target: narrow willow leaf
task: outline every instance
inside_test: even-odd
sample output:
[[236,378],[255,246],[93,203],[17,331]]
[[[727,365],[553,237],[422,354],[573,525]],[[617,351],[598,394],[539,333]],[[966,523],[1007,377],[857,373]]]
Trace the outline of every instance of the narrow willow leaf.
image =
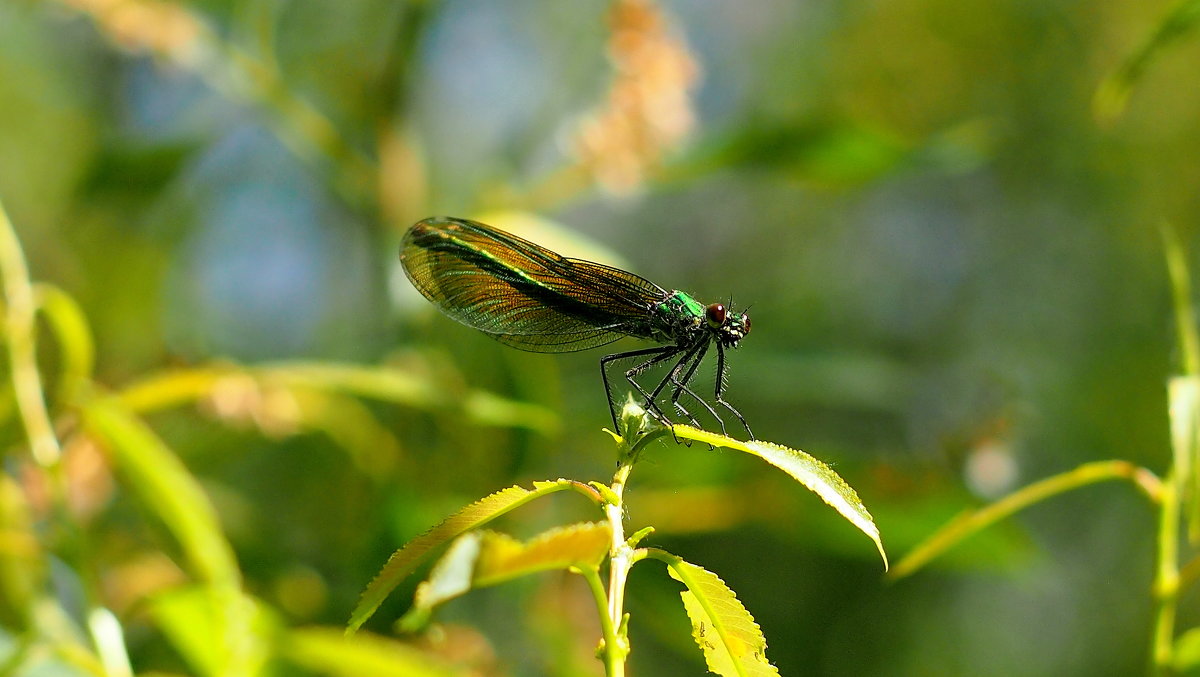
[[[148,609],[156,624],[178,652],[198,674],[215,677],[224,675],[227,668],[212,649],[221,642],[221,606],[224,602],[222,596],[208,586],[189,586],[170,590],[156,595],[149,600]],[[243,613],[249,620],[246,641],[248,656],[245,664],[246,674],[259,674],[266,664],[271,652],[271,639],[278,629],[279,622],[252,599],[242,594],[238,602],[243,608]]]
[[467,673],[452,668],[412,647],[399,642],[363,632],[355,637],[347,637],[337,630],[322,628],[306,628],[292,631],[284,635],[280,653],[291,662],[301,667],[323,674],[350,677],[453,677]]
[[476,423],[524,428],[552,433],[560,425],[557,416],[545,407],[506,399],[483,391],[473,390],[451,401],[428,379],[403,370],[385,367],[332,363],[300,362],[280,362],[251,368],[230,364],[217,364],[205,367],[164,371],[130,385],[119,394],[130,409],[141,412],[181,405],[208,396],[228,378],[251,377],[265,386],[290,388],[297,387],[347,394],[427,410],[438,410],[457,406],[468,419]]
[[413,607],[401,621],[401,626],[410,631],[423,625],[435,607],[472,589],[494,585],[517,577],[550,570],[568,569],[575,567],[597,569],[611,547],[612,531],[608,523],[580,523],[549,530],[524,543],[507,535],[494,532],[472,532],[458,538],[432,570],[429,578],[418,586]]
[[663,551],[649,550],[649,555],[667,563],[669,574],[688,588],[680,593],[693,628],[693,637],[703,653],[710,671],[724,677],[756,677],[780,674],[777,669],[765,658],[766,641],[758,625],[730,588],[715,574]]
[[1184,500],[1187,507],[1188,533],[1193,543],[1200,540],[1200,465],[1196,456],[1200,451],[1200,376],[1178,376],[1169,381],[1169,412],[1173,453],[1175,468],[1184,489]]
[[240,588],[241,577],[232,548],[223,533],[214,508],[197,481],[179,459],[148,426],[110,399],[99,399],[88,403],[83,410],[83,418],[88,431],[103,441],[119,472],[126,477],[131,488],[139,494],[149,510],[159,517],[178,540],[195,574],[206,581]]
[[110,397],[89,401],[82,411],[84,425],[91,435],[103,442],[116,468],[149,511],[158,517],[178,541],[194,575],[210,585],[214,598],[215,629],[213,635],[221,640],[208,647],[221,667],[217,674],[247,675],[254,660],[241,586],[241,575],[231,546],[223,534],[214,508],[197,481],[178,458],[148,426]]
[[1097,89],[1093,102],[1093,113],[1100,122],[1109,123],[1124,113],[1132,88],[1138,83],[1153,60],[1163,49],[1179,40],[1192,30],[1200,20],[1200,0],[1181,0],[1169,11],[1155,28],[1112,74],[1105,78]]
[[674,429],[676,437],[700,441],[711,445],[742,451],[757,456],[786,472],[836,510],[874,542],[886,568],[888,563],[878,528],[856,492],[841,477],[825,464],[805,452],[768,442],[756,441],[742,441],[688,426],[676,425]]
[[349,621],[347,632],[352,634],[370,617],[390,592],[414,570],[431,551],[464,533],[480,526],[538,497],[566,489],[574,489],[594,497],[596,492],[588,486],[563,479],[551,482],[535,482],[533,491],[516,486],[501,490],[463,508],[436,526],[415,538],[393,553],[383,568],[365,589]]
[[1150,497],[1158,497],[1162,482],[1149,471],[1126,461],[1114,460],[1084,464],[1070,471],[1049,477],[1017,490],[1001,499],[980,509],[963,512],[914,548],[899,561],[889,574],[893,579],[908,576],[969,536],[1028,506],[1059,494],[1097,482],[1111,480],[1130,480]]

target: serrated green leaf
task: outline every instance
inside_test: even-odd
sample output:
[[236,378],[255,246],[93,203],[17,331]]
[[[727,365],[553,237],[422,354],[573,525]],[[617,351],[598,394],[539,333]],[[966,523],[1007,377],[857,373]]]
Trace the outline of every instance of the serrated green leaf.
[[351,677],[451,677],[464,674],[406,644],[367,633],[348,638],[337,630],[322,628],[307,628],[288,632],[282,643],[281,652],[287,659],[299,666],[323,674]]
[[667,563],[670,575],[687,586],[680,594],[692,625],[694,639],[702,651],[710,671],[724,677],[759,677],[779,674],[778,670],[765,658],[766,641],[758,625],[730,588],[715,574],[663,551],[651,550],[649,555]]
[[492,585],[521,576],[542,571],[574,567],[598,567],[609,551],[612,538],[611,526],[607,523],[591,522],[558,527],[542,533],[524,543],[504,534],[489,532],[485,534],[473,579],[473,587]]
[[413,607],[401,622],[402,627],[410,630],[423,625],[431,612],[436,606],[475,588],[490,586],[522,576],[545,571],[578,567],[597,568],[609,551],[612,537],[611,527],[606,523],[579,523],[549,530],[525,542],[501,533],[481,531],[466,534],[456,540],[433,569],[428,579],[418,586]]
[[742,451],[757,456],[786,472],[836,510],[875,543],[887,570],[888,562],[878,528],[856,492],[832,469],[812,456],[802,451],[763,441],[742,441],[689,426],[677,425],[672,428],[678,438],[690,439],[716,446]]
[[566,480],[561,479],[553,482],[535,482],[533,491],[515,486],[498,491],[463,508],[426,532],[415,538],[393,553],[383,568],[365,589],[349,621],[347,632],[352,634],[370,617],[390,592],[416,568],[432,550],[468,531],[475,529],[500,516],[538,497],[566,489],[573,488],[594,495],[594,489]]

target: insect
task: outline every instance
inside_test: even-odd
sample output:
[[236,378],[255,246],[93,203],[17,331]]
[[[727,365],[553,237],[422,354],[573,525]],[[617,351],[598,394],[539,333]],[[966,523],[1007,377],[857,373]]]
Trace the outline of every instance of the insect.
[[[585,260],[565,257],[524,239],[479,222],[451,217],[431,217],[415,223],[403,237],[399,256],[410,282],[446,315],[509,346],[532,352],[572,352],[605,345],[627,336],[655,341],[658,346],[607,355],[600,360],[601,374],[615,428],[618,420],[609,378],[609,364],[626,359],[642,360],[623,374],[644,400],[646,410],[667,427],[672,423],[656,402],[666,390],[676,411],[697,427],[701,425],[680,400],[686,394],[716,419],[725,433],[725,423],[714,407],[688,386],[711,346],[718,354],[714,401],[735,416],[753,440],[753,434],[741,413],[724,399],[727,348],[736,348],[752,326],[748,315],[735,313],[719,302],[705,306],[682,291],[665,289],[633,273]],[[638,376],[654,366],[674,360],[666,376],[649,391],[638,382]]]

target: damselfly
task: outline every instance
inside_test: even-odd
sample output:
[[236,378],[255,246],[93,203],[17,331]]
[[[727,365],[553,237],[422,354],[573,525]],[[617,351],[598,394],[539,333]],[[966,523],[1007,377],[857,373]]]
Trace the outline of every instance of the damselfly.
[[[402,240],[400,258],[408,278],[421,293],[447,315],[509,346],[532,352],[571,352],[605,345],[627,336],[656,341],[659,346],[608,355],[600,360],[602,377],[613,423],[618,423],[608,372],[611,362],[634,358],[642,360],[623,374],[645,402],[645,409],[668,427],[671,423],[656,401],[668,390],[672,407],[695,426],[701,425],[680,399],[685,394],[705,408],[725,430],[725,423],[714,407],[688,387],[711,346],[715,346],[717,361],[714,402],[733,414],[754,438],[743,416],[723,398],[726,370],[726,348],[736,348],[751,329],[750,318],[719,303],[703,305],[682,291],[665,289],[635,274],[594,262],[562,256],[543,247],[483,223],[451,217],[432,217],[412,225]],[[636,379],[654,365],[675,360],[665,377],[648,391]]]

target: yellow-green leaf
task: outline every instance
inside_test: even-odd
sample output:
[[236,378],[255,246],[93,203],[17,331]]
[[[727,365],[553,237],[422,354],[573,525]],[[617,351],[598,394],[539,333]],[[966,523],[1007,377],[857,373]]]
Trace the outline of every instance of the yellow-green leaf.
[[979,509],[964,511],[914,548],[899,561],[888,575],[893,578],[908,576],[969,536],[1028,506],[1062,493],[1097,482],[1111,480],[1129,480],[1150,497],[1157,497],[1161,486],[1161,481],[1149,471],[1126,461],[1114,460],[1089,463],[1077,467],[1070,471],[1049,477],[1017,490],[1001,499]]
[[836,510],[874,542],[882,558],[886,569],[889,564],[881,540],[879,531],[871,516],[853,488],[828,466],[805,452],[768,442],[758,441],[742,441],[688,426],[676,425],[673,430],[678,438],[691,439],[715,446],[738,450],[757,456],[786,472]]
[[178,540],[195,574],[206,581],[240,587],[241,577],[232,548],[222,532],[215,509],[197,481],[170,448],[144,423],[110,399],[98,399],[88,403],[83,410],[83,419],[88,430],[103,441],[117,468],[150,511],[161,519]]
[[1181,677],[1193,677],[1200,674],[1200,628],[1192,628],[1185,632],[1176,639],[1172,655],[1172,665],[1177,674]]
[[248,614],[241,591],[241,575],[231,546],[223,534],[214,508],[197,481],[173,452],[145,423],[130,413],[114,398],[102,398],[88,402],[82,411],[84,424],[91,434],[104,443],[116,468],[149,511],[159,518],[178,541],[192,573],[210,586],[214,600],[214,636],[221,639],[208,648],[220,668],[213,674],[232,675],[249,675],[255,660],[250,642]]
[[466,534],[456,540],[431,572],[430,577],[418,586],[413,607],[401,622],[405,628],[412,629],[423,624],[434,607],[474,588],[490,586],[521,576],[551,570],[578,567],[597,568],[609,551],[612,537],[611,527],[606,523],[580,523],[549,530],[524,543],[502,533],[478,531]]
[[693,638],[702,651],[710,671],[724,677],[759,677],[779,674],[778,670],[766,659],[766,641],[758,625],[730,588],[715,574],[663,551],[649,550],[649,555],[667,563],[670,575],[688,587],[680,594],[693,627]]
[[501,490],[463,508],[436,526],[410,541],[393,554],[380,572],[365,589],[351,617],[347,631],[351,633],[358,629],[374,612],[390,592],[416,568],[432,550],[466,532],[479,527],[496,518],[538,497],[566,489],[572,488],[594,497],[595,491],[585,485],[567,480],[561,479],[553,482],[535,482],[533,491],[515,486]]
[[[227,668],[212,649],[221,643],[221,607],[228,599],[208,586],[188,586],[167,591],[154,596],[149,603],[150,614],[171,643],[197,673],[217,677],[226,674]],[[247,653],[243,673],[253,675],[261,672],[270,655],[270,640],[277,629],[278,621],[252,599],[240,594],[235,603],[242,607],[242,614],[249,619],[248,627],[249,631],[243,639]]]
[[367,633],[348,638],[336,630],[323,628],[305,628],[288,632],[282,643],[281,653],[292,662],[304,668],[323,674],[350,677],[451,677],[464,674],[406,644]]

